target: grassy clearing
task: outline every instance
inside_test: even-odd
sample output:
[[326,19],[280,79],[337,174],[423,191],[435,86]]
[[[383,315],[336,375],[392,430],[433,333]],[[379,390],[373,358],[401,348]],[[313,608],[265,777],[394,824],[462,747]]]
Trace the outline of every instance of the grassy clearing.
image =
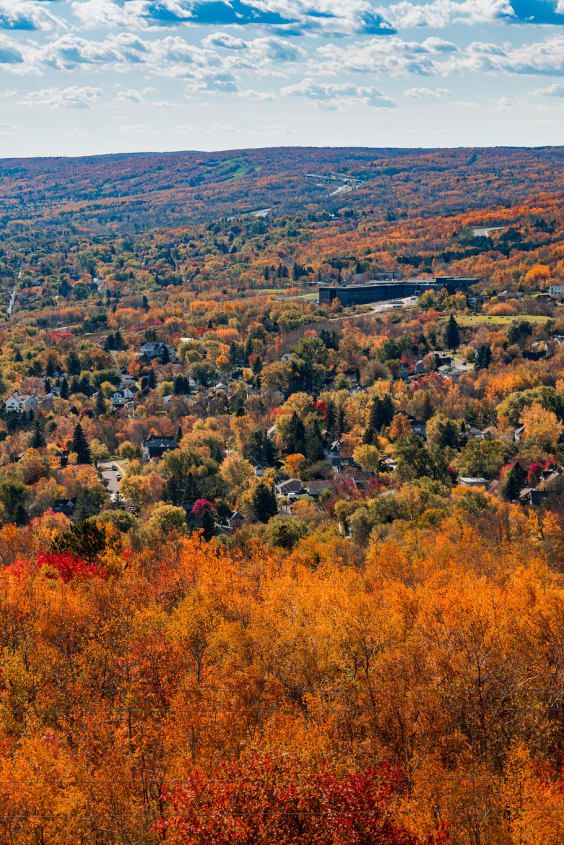
[[508,316],[474,315],[462,315],[456,317],[457,323],[463,327],[473,327],[481,325],[506,325],[516,321],[524,320],[535,323],[543,323],[553,318],[543,315],[534,315],[518,314],[520,315]]

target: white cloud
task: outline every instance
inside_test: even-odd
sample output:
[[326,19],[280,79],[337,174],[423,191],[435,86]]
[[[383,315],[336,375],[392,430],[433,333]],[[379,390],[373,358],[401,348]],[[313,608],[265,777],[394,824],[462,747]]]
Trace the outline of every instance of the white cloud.
[[445,88],[436,88],[432,89],[427,87],[421,87],[419,88],[410,88],[404,91],[404,96],[413,99],[426,99],[430,98],[439,99],[439,98],[452,96],[452,90]]
[[133,89],[128,89],[120,90],[117,95],[118,101],[134,103],[143,103],[147,101],[147,99],[153,95],[158,94],[158,89],[151,87],[147,87],[141,90]]
[[386,7],[386,14],[392,25],[398,28],[406,28],[425,27],[442,28],[455,24],[464,24],[471,25],[487,23],[514,18],[515,14],[509,0],[434,0],[430,2],[417,4],[406,0]]
[[48,30],[62,25],[62,21],[45,8],[44,3],[40,4],[27,0],[0,0],[0,29],[14,31],[31,32],[35,30]]
[[24,106],[33,107],[41,107],[53,109],[87,109],[102,97],[102,91],[98,88],[83,86],[72,86],[67,88],[61,88],[53,87],[31,92],[24,96],[21,102]]
[[474,42],[461,49],[452,42],[433,37],[428,38],[421,42],[405,41],[397,37],[386,39],[374,39],[368,42],[357,42],[346,47],[322,46],[316,52],[317,61],[310,62],[310,72],[340,74],[347,72],[367,73],[397,77],[413,75],[445,77],[453,73],[466,73],[471,72],[500,75],[558,75],[564,73],[564,36],[556,35],[543,40],[514,46],[506,44]]
[[523,74],[534,75],[556,75],[564,72],[564,36],[553,36],[541,42],[532,42],[515,47],[503,46],[496,44],[475,42],[469,45],[465,55],[458,63],[458,69],[488,72],[499,72],[519,75]]
[[203,46],[208,47],[217,47],[228,50],[243,50],[247,49],[247,42],[240,38],[224,32],[216,32],[204,38],[202,42]]
[[308,77],[301,82],[293,85],[287,86],[282,89],[282,95],[290,97],[301,97],[315,102],[321,106],[334,108],[361,104],[376,108],[395,108],[395,102],[381,93],[382,92],[372,86],[358,86],[352,83],[319,83]]
[[530,93],[534,96],[544,96],[564,98],[564,85],[558,83],[554,83],[546,88],[537,90]]
[[368,42],[357,42],[346,47],[337,48],[333,45],[325,45],[317,49],[320,71],[338,74],[346,72],[368,73],[398,77],[412,74],[425,76],[443,72],[452,62],[452,55],[458,52],[457,46],[453,43],[435,37],[426,39],[422,42],[405,41],[397,37],[386,39],[373,39]]

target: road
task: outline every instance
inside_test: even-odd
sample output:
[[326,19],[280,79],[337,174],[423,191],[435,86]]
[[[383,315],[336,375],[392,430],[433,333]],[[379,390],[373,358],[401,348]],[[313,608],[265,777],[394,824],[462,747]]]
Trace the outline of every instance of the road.
[[400,298],[392,300],[375,303],[371,306],[370,311],[343,315],[329,318],[330,321],[335,321],[366,318],[373,314],[378,314],[401,309],[408,307],[413,306],[417,303],[417,297],[412,297]]
[[111,500],[115,501],[121,493],[121,480],[124,476],[124,470],[117,462],[113,461],[107,462],[99,462],[97,466],[102,478],[106,484]]

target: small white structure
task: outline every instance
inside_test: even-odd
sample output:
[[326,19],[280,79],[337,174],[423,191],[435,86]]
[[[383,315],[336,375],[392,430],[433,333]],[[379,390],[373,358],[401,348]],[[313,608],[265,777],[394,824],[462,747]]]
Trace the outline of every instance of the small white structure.
[[13,413],[22,413],[35,412],[37,409],[39,404],[37,398],[33,395],[22,395],[16,392],[6,401],[6,411]]

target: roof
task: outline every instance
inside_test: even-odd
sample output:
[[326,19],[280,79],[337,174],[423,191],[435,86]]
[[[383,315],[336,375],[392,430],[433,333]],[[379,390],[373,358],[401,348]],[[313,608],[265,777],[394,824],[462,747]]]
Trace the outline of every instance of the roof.
[[168,448],[175,447],[178,445],[176,440],[170,437],[156,436],[151,436],[142,443],[147,447]]
[[277,485],[279,490],[283,491],[294,492],[303,489],[303,484],[301,480],[296,478],[292,478],[281,482]]

